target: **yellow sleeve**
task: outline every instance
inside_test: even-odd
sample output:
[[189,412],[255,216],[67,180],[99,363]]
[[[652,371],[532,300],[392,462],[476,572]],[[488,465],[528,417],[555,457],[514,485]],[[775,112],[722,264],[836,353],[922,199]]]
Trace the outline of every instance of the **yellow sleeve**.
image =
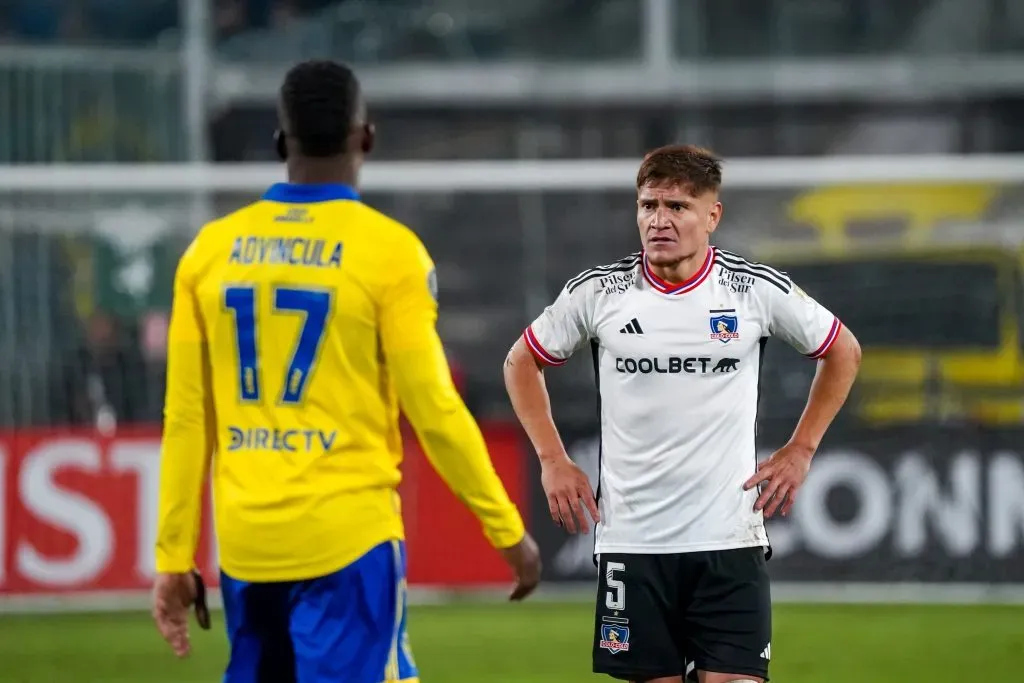
[[413,238],[409,249],[402,249],[406,256],[395,260],[402,273],[389,284],[381,302],[381,335],[386,362],[391,369],[402,410],[412,425],[429,461],[455,494],[478,518],[490,543],[497,548],[509,547],[521,541],[525,532],[523,521],[492,465],[482,433],[456,390],[436,327],[437,311],[435,274],[432,261],[421,243]]
[[207,346],[199,304],[195,292],[195,276],[193,270],[195,242],[182,257],[175,275],[172,309],[168,335],[166,391],[162,440],[156,552],[156,570],[165,574],[192,570],[199,533],[204,481],[215,442],[215,424]]

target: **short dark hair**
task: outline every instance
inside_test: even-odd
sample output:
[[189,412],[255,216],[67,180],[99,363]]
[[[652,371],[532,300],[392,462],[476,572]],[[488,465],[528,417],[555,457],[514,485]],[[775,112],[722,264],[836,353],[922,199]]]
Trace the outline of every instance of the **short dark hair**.
[[652,150],[643,159],[637,177],[637,189],[650,185],[680,184],[685,185],[695,194],[702,194],[707,191],[717,191],[722,183],[721,159],[708,149],[693,145],[669,145]]
[[280,95],[286,121],[286,133],[297,141],[301,154],[311,157],[332,157],[344,153],[353,122],[358,114],[361,96],[359,83],[353,71],[345,65],[327,60],[313,60],[299,63],[288,72],[281,87]]

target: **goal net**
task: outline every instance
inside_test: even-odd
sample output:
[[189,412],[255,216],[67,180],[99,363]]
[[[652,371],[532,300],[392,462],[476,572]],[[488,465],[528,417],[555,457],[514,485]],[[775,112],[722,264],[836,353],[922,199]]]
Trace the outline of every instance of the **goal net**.
[[[797,581],[927,581],[989,585],[1024,582],[1024,444],[1024,298],[1021,239],[1024,234],[1024,157],[931,157],[731,160],[724,167],[724,219],[712,242],[788,272],[801,287],[831,308],[856,332],[864,348],[864,365],[856,389],[825,443],[793,519],[772,524],[780,577]],[[106,436],[161,419],[166,328],[175,262],[201,222],[241,207],[284,176],[282,165],[160,165],[0,167],[0,456],[14,448],[2,437],[80,427]],[[439,328],[467,403],[483,421],[511,419],[499,368],[510,344],[571,277],[587,267],[616,260],[638,249],[635,215],[635,159],[513,162],[373,163],[364,170],[365,201],[417,231],[437,263],[441,308]],[[767,451],[784,443],[803,408],[815,366],[780,343],[769,343],[762,375],[760,446]],[[556,416],[574,457],[596,477],[598,448],[593,373],[588,359],[577,358],[549,378]],[[566,580],[591,577],[590,538],[569,542],[560,535],[541,538],[553,574]],[[530,501],[543,528],[543,507]]]
[[[725,164],[722,227],[714,234],[714,243],[791,272],[804,289],[843,309],[863,338],[878,347],[923,347],[915,362],[925,363],[927,347],[1004,348],[1008,317],[999,294],[1010,282],[1000,275],[1024,229],[1024,160],[1017,157],[852,158],[734,160]],[[48,423],[87,410],[82,400],[69,407],[59,378],[43,383],[22,378],[25,373],[61,373],[79,361],[75,348],[89,334],[103,336],[110,318],[134,328],[142,352],[159,355],[175,260],[200,223],[251,202],[271,183],[283,180],[281,165],[26,166],[0,168],[0,322],[0,342],[7,358],[18,358],[12,392],[0,400],[0,424]],[[370,164],[363,175],[365,200],[416,229],[437,262],[442,303],[441,330],[455,360],[473,380],[480,412],[490,414],[507,410],[495,372],[509,343],[569,277],[594,264],[609,262],[636,250],[634,178],[637,164],[634,160],[402,163]],[[160,396],[151,391],[124,406],[152,418],[159,415]],[[956,406],[934,404],[919,409],[946,414]],[[795,406],[771,403],[791,417]],[[580,366],[581,380],[589,385],[588,369]]]

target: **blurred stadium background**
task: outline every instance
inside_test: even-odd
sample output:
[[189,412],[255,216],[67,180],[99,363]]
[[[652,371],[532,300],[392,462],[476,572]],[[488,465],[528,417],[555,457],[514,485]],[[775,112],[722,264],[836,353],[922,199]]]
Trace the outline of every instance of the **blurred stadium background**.
[[[0,682],[216,681],[225,653],[219,622],[188,663],[172,663],[140,608],[152,575],[151,554],[167,317],[174,262],[201,221],[250,201],[283,171],[271,162],[275,88],[288,65],[302,58],[329,56],[358,67],[380,134],[380,148],[366,174],[366,200],[417,229],[438,263],[442,332],[462,394],[483,425],[496,465],[528,519],[546,558],[546,600],[515,607],[494,604],[507,575],[471,520],[409,443],[404,494],[415,600],[412,629],[425,680],[575,681],[590,680],[591,537],[568,538],[547,521],[533,455],[514,423],[501,383],[500,363],[509,344],[572,274],[636,250],[631,179],[643,151],[668,142],[704,143],[727,157],[724,223],[716,243],[779,266],[849,323],[865,345],[863,372],[850,403],[824,443],[793,518],[770,524],[777,598],[774,681],[948,681],[1019,676],[1024,641],[1024,449],[1024,9],[1014,0],[378,0],[5,0],[0,7],[0,265]],[[814,367],[783,346],[769,343],[759,429],[765,454],[783,442],[800,412]],[[594,391],[589,363],[577,359],[550,377],[557,417],[574,459],[596,474]],[[213,539],[200,559],[209,579],[216,579]]]

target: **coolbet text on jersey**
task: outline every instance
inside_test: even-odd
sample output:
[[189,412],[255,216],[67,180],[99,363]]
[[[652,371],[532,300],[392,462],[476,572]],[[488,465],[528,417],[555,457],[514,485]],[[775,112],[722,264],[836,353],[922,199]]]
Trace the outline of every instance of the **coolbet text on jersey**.
[[[366,589],[365,572],[404,585],[404,535],[397,489],[402,452],[398,423],[399,401],[432,464],[478,518],[495,547],[514,546],[524,535],[523,523],[491,465],[481,433],[456,392],[435,327],[437,308],[433,262],[413,232],[361,203],[355,191],[343,185],[278,185],[271,187],[261,200],[203,228],[183,256],[176,275],[169,350],[156,563],[159,573],[191,570],[199,528],[200,503],[194,498],[209,467],[212,482],[215,520],[232,648],[241,647],[233,632],[246,607],[231,605],[256,583],[297,582],[331,575],[332,590]],[[408,679],[395,659],[385,680]],[[359,642],[352,656],[366,659],[371,645]],[[293,634],[296,660],[302,659],[301,639]],[[392,609],[389,639],[397,621]],[[295,596],[281,595],[282,605]]]

